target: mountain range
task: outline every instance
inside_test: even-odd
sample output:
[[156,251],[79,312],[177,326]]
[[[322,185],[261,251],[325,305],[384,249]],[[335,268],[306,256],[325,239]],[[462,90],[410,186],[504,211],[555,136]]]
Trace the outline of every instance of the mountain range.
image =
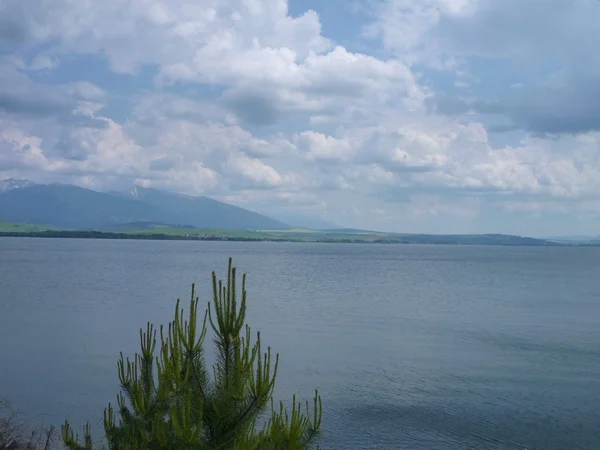
[[26,180],[0,180],[0,221],[38,224],[77,229],[102,229],[118,227],[130,223],[157,223],[202,228],[286,230],[292,227],[280,221],[252,211],[202,196],[197,197],[162,191],[156,189],[137,187],[128,192],[100,192],[73,185],[59,184],[36,184]]

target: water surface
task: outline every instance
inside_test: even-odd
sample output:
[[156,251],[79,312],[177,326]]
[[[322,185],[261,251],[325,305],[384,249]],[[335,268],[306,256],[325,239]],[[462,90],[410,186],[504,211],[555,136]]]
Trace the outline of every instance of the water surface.
[[61,424],[66,417],[78,424],[89,419],[99,436],[103,408],[116,397],[117,387],[116,361],[120,351],[131,355],[139,346],[138,330],[149,320],[159,325],[170,320],[176,297],[188,299],[191,282],[198,282],[201,301],[209,301],[211,270],[216,269],[224,277],[228,256],[248,275],[249,306],[248,321],[281,356],[276,398],[291,398],[292,392],[308,399],[317,387],[324,399],[324,434],[320,445],[325,449],[518,449],[527,446],[542,449],[599,449],[600,441],[600,248],[501,247],[148,241],[0,238],[0,396],[6,396],[25,412],[48,423]]

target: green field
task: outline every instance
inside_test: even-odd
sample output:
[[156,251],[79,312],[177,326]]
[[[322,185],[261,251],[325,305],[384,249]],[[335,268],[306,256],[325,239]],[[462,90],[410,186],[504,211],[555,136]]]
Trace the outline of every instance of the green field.
[[299,229],[291,229],[289,230],[260,230],[270,237],[285,239],[292,239],[304,241],[349,241],[370,242],[375,240],[391,238],[400,235],[385,233],[357,230],[321,230]]
[[[207,229],[171,226],[158,224],[147,224],[141,227],[132,224],[131,228],[127,226],[119,227],[118,231],[126,234],[145,235],[189,236],[206,237],[220,237],[265,240],[320,241],[324,240],[341,241],[351,240],[368,242],[377,239],[387,238],[390,235],[383,233],[354,230],[326,230],[298,229],[276,230],[243,230],[221,229]],[[117,230],[111,229],[105,229],[100,231],[112,232]]]
[[[172,226],[168,225],[151,223],[141,224],[120,225],[96,230],[106,233],[122,233],[128,235],[163,235],[173,237],[196,237],[200,238],[213,237],[265,240],[279,240],[311,242],[321,241],[340,242],[346,241],[369,242],[380,239],[393,239],[401,236],[395,234],[358,230],[323,230],[301,229],[273,230],[244,230],[222,229],[208,229]],[[0,232],[19,233],[26,233],[41,232],[47,230],[57,231],[62,228],[49,226],[0,222]]]
[[172,236],[202,236],[239,238],[260,240],[265,239],[295,240],[302,241],[339,240],[348,240],[367,241],[384,238],[389,236],[385,233],[359,232],[340,230],[325,231],[305,229],[273,230],[241,230],[219,229],[210,229],[167,227],[158,226],[150,228],[121,230],[128,234],[162,234]]
[[264,239],[269,237],[269,235],[265,233],[256,231],[242,230],[210,229],[189,228],[171,227],[164,227],[160,226],[148,229],[137,229],[125,230],[121,231],[128,234],[157,235],[161,234],[171,236],[215,236],[232,237],[254,239]]
[[306,229],[288,229],[284,230],[259,230],[264,233],[286,234],[294,233],[307,234],[319,233],[319,231],[318,230]]

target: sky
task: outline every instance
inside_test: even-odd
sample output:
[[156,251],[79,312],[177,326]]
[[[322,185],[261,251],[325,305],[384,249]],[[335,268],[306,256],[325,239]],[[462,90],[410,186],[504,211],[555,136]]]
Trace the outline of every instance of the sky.
[[0,0],[0,178],[23,178],[42,183],[70,183],[102,191],[127,189],[137,185],[214,198],[264,213],[305,215],[349,227],[387,231],[434,233],[508,233],[535,236],[600,233],[600,0]]

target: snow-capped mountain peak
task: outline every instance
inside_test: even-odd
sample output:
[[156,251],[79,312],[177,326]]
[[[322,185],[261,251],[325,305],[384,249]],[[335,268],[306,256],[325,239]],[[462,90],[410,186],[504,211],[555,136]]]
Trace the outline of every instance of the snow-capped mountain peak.
[[129,195],[129,197],[132,199],[138,199],[139,197],[139,192],[137,186],[135,186],[130,190]]
[[28,180],[21,179],[17,179],[9,178],[10,179],[0,180],[0,193],[12,190],[17,189],[28,187],[36,184]]

